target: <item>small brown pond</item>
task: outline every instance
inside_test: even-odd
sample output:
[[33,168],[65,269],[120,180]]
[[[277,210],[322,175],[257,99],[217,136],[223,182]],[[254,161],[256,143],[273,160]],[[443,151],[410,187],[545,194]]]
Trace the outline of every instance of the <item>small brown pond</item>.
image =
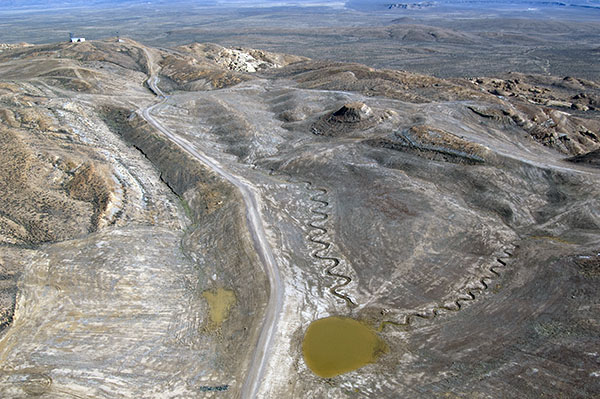
[[379,356],[387,351],[387,346],[369,326],[351,318],[339,317],[329,317],[314,321],[308,328],[305,334],[302,347],[304,359],[308,367],[317,375],[324,378],[328,378],[354,370],[376,361]]
[[208,330],[215,330],[219,328],[223,322],[228,317],[231,307],[236,303],[236,298],[233,291],[222,288],[217,288],[217,289],[205,291],[202,294],[208,304],[209,310],[210,320],[208,324]]

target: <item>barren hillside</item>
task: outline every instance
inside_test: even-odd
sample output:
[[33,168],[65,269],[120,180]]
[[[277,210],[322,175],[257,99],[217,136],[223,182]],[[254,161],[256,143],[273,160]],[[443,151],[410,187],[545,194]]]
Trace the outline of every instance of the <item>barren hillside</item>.
[[[599,363],[600,173],[600,82],[569,76],[518,74],[450,79],[348,63],[322,61],[246,48],[194,43],[169,49],[148,47],[126,38],[78,43],[5,46],[0,54],[0,333],[0,396],[69,398],[326,397],[473,397],[484,398],[593,397],[600,394]],[[352,318],[378,339],[373,358],[361,367],[324,378],[309,364],[303,339],[311,322],[333,316]],[[472,36],[441,28],[422,38],[422,28],[407,26],[389,31],[403,40],[473,41]]]

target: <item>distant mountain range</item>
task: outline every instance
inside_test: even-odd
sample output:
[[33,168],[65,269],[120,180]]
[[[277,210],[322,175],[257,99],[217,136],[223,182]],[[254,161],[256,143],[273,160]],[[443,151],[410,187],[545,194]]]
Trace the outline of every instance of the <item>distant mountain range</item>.
[[563,1],[531,0],[522,1],[518,0],[447,0],[396,2],[388,0],[341,0],[337,1],[315,0],[202,0],[198,1],[190,0],[61,0],[3,0],[1,11],[22,10],[40,10],[78,8],[84,7],[93,8],[133,6],[139,5],[166,6],[189,3],[195,6],[218,7],[258,7],[297,6],[330,6],[339,7],[344,5],[348,8],[360,10],[411,9],[421,9],[439,6],[493,6],[512,5],[536,7],[567,7],[600,9],[600,0],[567,0]]
[[511,6],[536,7],[567,7],[600,9],[600,0],[571,0],[559,1],[537,0],[502,0],[498,1],[494,0],[448,0],[426,1],[398,2],[379,0],[350,0],[346,2],[346,7],[359,10],[372,10],[399,9],[423,9],[438,6],[443,6],[447,7],[456,6],[485,6],[496,7],[504,5]]
[[[116,6],[142,4],[153,4],[157,5],[162,4],[166,5],[177,2],[181,3],[184,1],[152,0],[61,0],[3,0],[3,10],[10,9],[46,8],[58,8],[79,7],[88,6],[86,7],[107,6]],[[215,5],[217,1],[201,1],[209,5]]]
[[3,0],[0,12],[13,10],[58,9],[88,7],[90,8],[132,6],[139,5],[166,6],[189,3],[195,6],[218,7],[266,7],[289,6],[329,6],[338,7],[344,5],[344,0],[337,1],[317,0],[61,0]]

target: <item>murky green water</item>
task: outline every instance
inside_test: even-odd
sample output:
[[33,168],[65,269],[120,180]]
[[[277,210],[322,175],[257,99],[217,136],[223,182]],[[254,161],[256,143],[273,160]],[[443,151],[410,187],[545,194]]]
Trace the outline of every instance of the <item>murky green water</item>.
[[303,354],[305,362],[314,373],[321,377],[328,378],[354,370],[376,361],[379,356],[387,351],[387,345],[380,339],[372,328],[354,319],[341,317],[330,317],[314,321],[308,328],[305,334],[303,342]]

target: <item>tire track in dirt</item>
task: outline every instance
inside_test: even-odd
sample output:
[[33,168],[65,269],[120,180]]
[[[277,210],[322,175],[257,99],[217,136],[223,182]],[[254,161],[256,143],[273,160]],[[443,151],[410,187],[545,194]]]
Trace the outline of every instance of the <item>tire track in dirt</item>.
[[[496,258],[496,260],[476,282],[477,286],[472,288],[468,288],[458,295],[456,299],[423,311],[416,311],[405,315],[402,321],[385,320],[380,323],[377,329],[378,332],[382,332],[386,326],[391,326],[405,328],[410,328],[416,319],[430,320],[446,312],[457,312],[461,310],[466,303],[474,301],[486,291],[490,288],[491,282],[501,276],[498,267],[505,267],[508,265],[507,260],[514,255],[507,249],[502,250],[506,256]],[[519,248],[515,244],[514,249]]]

